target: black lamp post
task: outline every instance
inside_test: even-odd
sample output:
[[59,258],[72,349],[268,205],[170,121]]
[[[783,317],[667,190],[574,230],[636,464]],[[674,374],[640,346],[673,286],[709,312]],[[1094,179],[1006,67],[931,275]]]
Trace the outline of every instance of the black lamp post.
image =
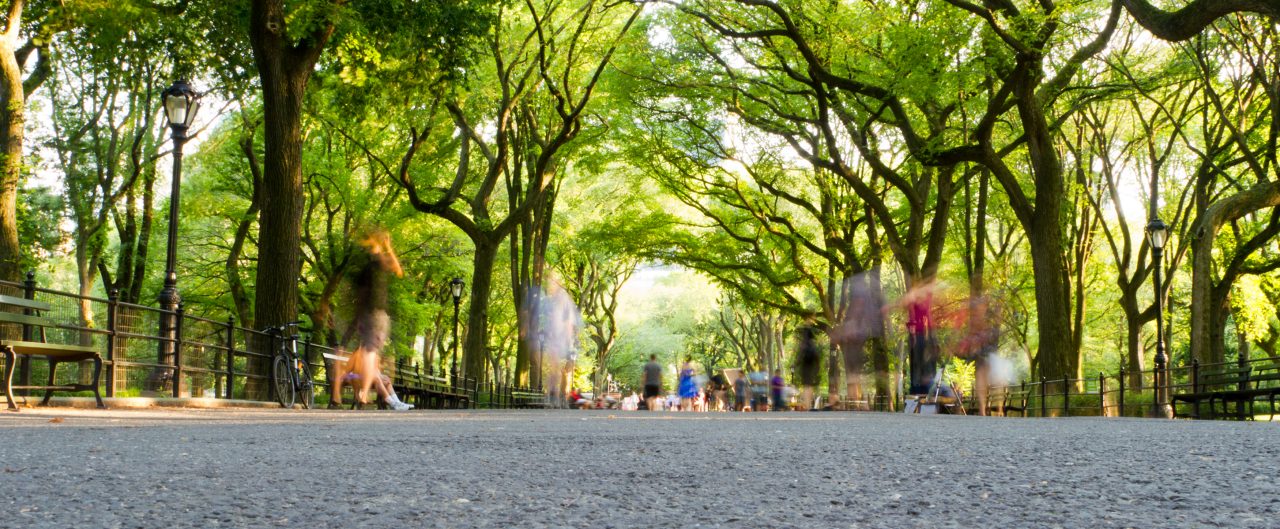
[[[164,311],[161,315],[161,335],[165,338],[160,345],[160,365],[170,365],[176,351],[176,312],[182,300],[177,290],[176,261],[178,216],[180,200],[180,187],[182,164],[182,149],[188,138],[187,133],[198,110],[200,95],[184,80],[178,80],[162,93],[163,106],[172,131],[173,151],[173,164],[167,238],[166,268],[163,288],[158,296],[158,303]],[[153,378],[154,386],[160,386],[159,378]]]
[[1168,400],[1168,357],[1164,339],[1162,286],[1162,251],[1168,235],[1168,226],[1160,219],[1154,216],[1146,228],[1148,239],[1153,251],[1154,271],[1153,270],[1157,332],[1156,351],[1154,360],[1155,366],[1155,394],[1153,414],[1157,417],[1172,418],[1172,409]]
[[458,360],[458,325],[460,301],[465,282],[460,278],[454,278],[450,283],[450,291],[454,304],[453,337],[452,373],[455,380],[458,373],[457,358]]

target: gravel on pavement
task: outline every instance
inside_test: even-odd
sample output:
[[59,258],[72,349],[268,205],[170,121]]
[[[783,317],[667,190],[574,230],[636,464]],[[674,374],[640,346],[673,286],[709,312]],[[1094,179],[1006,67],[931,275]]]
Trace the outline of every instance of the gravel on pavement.
[[926,416],[878,413],[796,413],[712,414],[602,411],[446,411],[382,412],[255,410],[86,410],[39,408],[0,414],[0,527],[330,527],[709,528],[713,527],[934,528],[1280,527],[1280,424],[1207,421],[1079,418],[1038,419]]

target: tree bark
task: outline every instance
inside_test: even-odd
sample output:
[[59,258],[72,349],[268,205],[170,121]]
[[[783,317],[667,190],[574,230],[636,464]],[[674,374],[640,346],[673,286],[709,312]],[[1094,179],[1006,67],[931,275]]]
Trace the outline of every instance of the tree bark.
[[[250,38],[262,88],[264,123],[264,157],[254,319],[258,327],[277,325],[296,319],[298,309],[299,278],[301,261],[300,230],[304,204],[301,171],[302,134],[301,117],[306,85],[323,48],[333,30],[332,23],[321,24],[297,44],[292,41],[286,28],[286,14],[283,0],[253,0],[250,11]],[[262,398],[262,384],[248,384],[249,398]],[[266,373],[266,361],[258,360],[250,368],[252,372]]]
[[[462,345],[463,365],[459,367],[462,375],[469,376],[477,376],[483,373],[485,359],[482,353],[487,345],[489,300],[492,286],[493,269],[497,256],[499,242],[484,240],[476,240],[473,261],[473,272],[465,332]],[[532,362],[535,368],[540,368],[540,358],[534,358]],[[466,354],[474,351],[482,354]]]
[[[25,119],[25,94],[22,81],[22,69],[15,56],[17,31],[11,31],[0,37],[0,280],[17,282],[22,280],[21,264],[22,254],[18,239],[17,220],[17,194],[22,172],[22,155]],[[9,24],[21,24],[20,20],[9,20]],[[16,4],[21,6],[22,0],[15,0]]]
[[1202,363],[1221,362],[1222,345],[1214,346],[1215,334],[1221,342],[1221,331],[1226,319],[1214,317],[1222,310],[1223,300],[1214,295],[1213,266],[1212,252],[1218,232],[1224,224],[1258,210],[1280,205],[1280,182],[1264,182],[1237,194],[1222,198],[1209,205],[1199,216],[1192,228],[1192,254],[1191,345],[1191,357]]
[[[1126,321],[1127,337],[1126,342],[1127,361],[1125,369],[1127,370],[1129,379],[1127,383],[1133,390],[1141,390],[1143,386],[1142,370],[1144,369],[1144,345],[1141,338],[1141,330],[1146,320],[1141,319],[1137,316],[1127,316]],[[1126,308],[1126,313],[1130,312]]]
[[1169,12],[1155,7],[1145,0],[1120,0],[1137,23],[1159,38],[1170,41],[1180,41],[1189,39],[1197,35],[1219,18],[1234,13],[1249,12],[1261,14],[1274,18],[1280,18],[1280,4],[1272,0],[1194,0],[1177,11]]

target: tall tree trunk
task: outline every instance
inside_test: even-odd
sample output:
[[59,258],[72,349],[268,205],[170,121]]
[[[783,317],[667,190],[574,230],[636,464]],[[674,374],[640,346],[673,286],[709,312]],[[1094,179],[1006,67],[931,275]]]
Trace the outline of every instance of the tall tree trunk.
[[[550,189],[541,193],[534,189],[517,189],[512,185],[507,190],[513,210],[522,202],[519,195],[536,196],[537,202],[510,237],[512,293],[517,309],[518,326],[524,336],[517,344],[517,379],[536,386],[543,374],[533,372],[534,361],[531,356],[538,353],[535,341],[541,331],[539,301],[545,288],[546,251],[548,247],[556,189]],[[531,179],[530,186],[534,184],[539,179]]]
[[[473,273],[467,315],[467,322],[462,347],[463,357],[460,371],[467,376],[480,376],[484,367],[485,359],[483,355],[488,335],[488,313],[494,266],[497,256],[498,242],[483,240],[476,240],[473,261]],[[533,362],[534,368],[540,368],[540,358],[535,358]]]
[[[1128,375],[1127,385],[1134,390],[1141,390],[1143,386],[1142,371],[1144,367],[1144,347],[1141,336],[1141,330],[1145,322],[1135,315],[1126,317],[1126,327],[1127,331],[1126,342],[1126,351],[1127,355],[1126,368]],[[1130,312],[1126,308],[1126,313]]]
[[[264,154],[261,211],[259,227],[254,324],[259,327],[278,325],[295,319],[297,315],[301,254],[300,239],[304,200],[301,173],[302,134],[301,119],[303,101],[308,80],[323,48],[333,30],[332,24],[321,22],[296,44],[285,27],[287,18],[283,0],[253,0],[250,11],[250,38],[262,88],[264,125]],[[264,398],[264,388],[260,381],[245,388],[251,398]],[[266,361],[256,360],[250,368],[251,372],[266,373]]]
[[[1212,253],[1219,230],[1226,223],[1255,211],[1280,205],[1280,182],[1265,182],[1231,196],[1222,198],[1207,206],[1194,223],[1192,230],[1192,247],[1191,352],[1191,357],[1202,363],[1222,362],[1221,327],[1226,323],[1218,323],[1215,314],[1221,312],[1222,302],[1214,296],[1213,265]],[[1214,346],[1215,334],[1219,342]]]
[[1226,345],[1225,341],[1227,324],[1232,311],[1230,304],[1230,298],[1231,284],[1221,284],[1213,287],[1210,299],[1210,312],[1211,316],[1209,332],[1209,348],[1206,358],[1214,362],[1225,362]]
[[[22,70],[15,55],[17,32],[11,31],[0,37],[0,280],[16,282],[22,280],[21,261],[21,249],[18,238],[17,221],[17,194],[22,171],[22,155],[25,119],[25,93],[22,80]],[[20,24],[19,20],[12,20],[9,24]]]
[[[254,220],[260,215],[263,175],[253,144],[252,128],[240,141],[240,147],[250,171],[251,189],[250,205],[238,221],[229,252],[225,261],[225,269],[229,291],[235,311],[241,325],[253,329],[254,317],[250,306],[252,302],[241,278],[240,261]],[[322,323],[313,320],[313,324],[322,325]]]
[[[1071,309],[1068,281],[1069,275],[1062,257],[1063,245],[1060,227],[1056,224],[1057,215],[1039,215],[1044,222],[1028,232],[1028,241],[1031,249],[1037,313],[1038,349],[1037,357],[1038,375],[1050,380],[1058,380],[1073,376],[1073,357],[1077,353],[1074,349],[1071,322]],[[1040,207],[1059,209],[1042,203]]]
[[[155,172],[153,165],[144,176],[143,198],[141,210],[142,219],[139,226],[132,273],[131,272],[132,282],[127,288],[121,288],[122,300],[135,303],[141,299],[142,291],[145,282],[150,243],[150,236],[154,223],[155,208],[154,197]],[[126,299],[124,292],[128,292]]]
[[1020,122],[1026,134],[1026,147],[1034,183],[1034,198],[1029,198],[1005,167],[996,173],[1002,185],[1015,203],[1015,210],[1026,232],[1032,260],[1037,315],[1038,349],[1034,365],[1039,375],[1052,380],[1059,380],[1073,375],[1073,357],[1079,353],[1073,346],[1071,318],[1070,276],[1065,254],[1068,248],[1063,231],[1063,210],[1066,197],[1063,170],[1043,105],[1035,91],[1043,64],[1037,58],[1020,61],[1013,82],[1013,91]]
[[1233,310],[1232,312],[1234,325],[1237,338],[1237,361],[1239,365],[1247,365],[1250,360],[1250,341],[1244,331],[1242,318]]
[[[984,168],[979,172],[976,208],[972,201],[972,195],[969,185],[965,184],[966,202],[966,238],[970,245],[968,253],[969,291],[970,296],[968,329],[971,337],[985,331],[992,325],[1000,325],[999,321],[984,321],[991,315],[988,309],[996,300],[986,300],[984,273],[987,238],[986,216],[987,212],[987,202],[990,184],[990,171]],[[996,354],[994,348],[999,344],[990,344],[994,349],[979,351],[975,363],[975,396],[979,415],[986,415],[989,407],[987,401],[988,389],[991,384],[990,373],[990,359],[986,356]]]

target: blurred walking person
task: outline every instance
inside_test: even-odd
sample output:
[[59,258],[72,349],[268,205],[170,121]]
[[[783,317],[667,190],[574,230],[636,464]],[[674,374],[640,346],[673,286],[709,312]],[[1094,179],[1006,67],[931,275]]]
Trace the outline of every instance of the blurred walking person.
[[751,406],[749,399],[749,386],[746,374],[742,373],[735,378],[733,383],[734,393],[734,411],[740,412],[749,410]]
[[414,407],[400,401],[393,391],[380,382],[384,379],[380,366],[380,355],[389,340],[390,320],[387,312],[389,274],[403,277],[403,271],[392,247],[388,232],[379,228],[371,231],[359,241],[358,246],[362,251],[357,257],[359,263],[352,281],[354,291],[355,331],[360,345],[342,366],[334,383],[334,394],[340,394],[340,383],[347,375],[346,370],[354,371],[359,377],[355,399],[362,404],[368,403],[368,390],[373,386],[378,393],[394,410],[403,411]]
[[821,355],[815,338],[816,330],[811,326],[806,324],[799,329],[799,339],[797,359],[802,388],[801,395],[801,400],[798,407],[801,411],[808,410],[814,401],[814,393],[818,382],[821,363]]
[[656,354],[651,354],[647,363],[643,367],[643,377],[644,391],[643,396],[648,410],[653,411],[662,411],[661,399],[662,393],[662,366],[656,361]]
[[696,380],[694,376],[695,372],[692,362],[692,357],[686,357],[685,362],[681,368],[679,375],[678,393],[680,398],[680,409],[683,411],[693,411],[695,400],[698,396],[698,389]]
[[[843,318],[830,332],[831,346],[839,349],[845,361],[847,398],[854,402],[863,400],[862,377],[866,363],[868,345],[882,337],[884,330],[884,302],[880,287],[880,272],[877,267],[871,270],[851,276],[844,282],[844,293],[847,305]],[[876,378],[882,377],[888,381],[888,372],[876,372]],[[830,386],[835,387],[835,381],[828,381]]]
[[782,375],[782,369],[776,369],[770,383],[772,400],[770,410],[773,411],[786,411],[785,396],[785,381]]
[[931,280],[913,287],[907,292],[899,303],[906,310],[909,351],[910,384],[907,395],[922,395],[928,393],[933,384],[937,369],[938,355],[934,333],[935,323],[933,318],[934,296],[937,289],[936,283]]

